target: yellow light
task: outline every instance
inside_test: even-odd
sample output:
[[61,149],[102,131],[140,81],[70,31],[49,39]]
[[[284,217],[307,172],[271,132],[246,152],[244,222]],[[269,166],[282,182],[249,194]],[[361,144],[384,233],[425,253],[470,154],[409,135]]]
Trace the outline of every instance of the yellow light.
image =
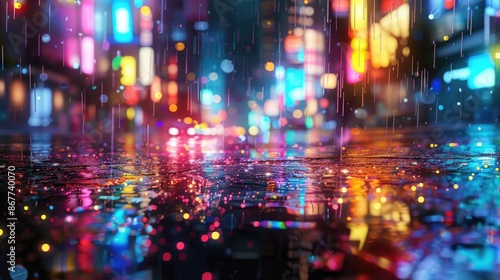
[[449,36],[445,35],[444,37],[443,35],[443,40],[446,41],[450,40],[449,39]]
[[346,187],[342,187],[341,190],[342,193],[346,193],[347,192],[347,188]]
[[500,59],[500,52],[496,52],[494,55],[495,60],[496,59]]
[[454,184],[453,187],[454,189],[458,189],[459,188],[458,184]]
[[99,206],[98,205],[94,205],[93,209],[96,211],[99,210]]
[[469,180],[473,180],[473,176],[469,176],[468,178]]
[[251,126],[248,130],[249,134],[253,136],[255,136],[259,133],[259,129],[255,126]]
[[410,53],[410,48],[408,46],[404,46],[406,47],[403,47],[402,52],[403,56],[408,57]]
[[381,208],[381,204],[377,202],[377,203],[374,204],[374,208],[377,210],[379,210]]
[[47,219],[46,218],[46,215],[44,214],[43,214],[39,217],[43,220]]
[[273,71],[275,68],[274,63],[272,62],[267,62],[264,66],[265,70],[269,72]]
[[189,219],[190,215],[188,213],[184,213],[183,216],[184,219],[187,220]]
[[44,252],[48,252],[50,249],[50,245],[46,243],[41,246],[41,250]]
[[185,117],[184,119],[184,123],[190,125],[188,124],[192,124],[193,121],[191,117]]
[[64,107],[64,96],[61,90],[57,89],[55,91],[54,89],[53,101],[54,105],[54,109],[57,111],[59,111],[63,109]]
[[298,109],[297,109],[295,110],[294,110],[292,114],[294,118],[298,119],[302,117],[303,115],[302,111]]
[[3,230],[1,228],[0,230],[0,236],[4,235],[3,234]]
[[181,51],[185,50],[185,44],[181,42],[179,42],[175,44],[175,47],[177,51]]
[[132,120],[134,120],[135,116],[135,109],[132,107],[130,107],[126,109],[126,115],[127,119],[131,121]]
[[337,201],[340,205],[341,204],[343,203],[343,198],[338,198]]
[[350,3],[350,14],[349,16],[351,29],[355,31],[362,30],[366,30],[368,22],[367,9],[366,0],[351,0]]
[[169,105],[169,111],[172,112],[176,112],[178,110],[178,106],[176,104],[173,104]]
[[413,191],[416,191],[416,186],[411,186],[411,190]]
[[121,72],[122,76],[120,80],[120,83],[125,86],[131,86],[135,85],[136,77],[136,61],[135,57],[131,56],[125,56],[121,58],[120,67],[122,68]]
[[10,86],[10,92],[11,100],[14,106],[18,107],[19,106],[23,106],[25,101],[26,93],[26,89],[23,83],[16,79],[17,80],[13,80]]
[[214,115],[211,119],[212,124],[218,124],[222,121],[220,117],[220,116],[215,115],[215,117]]
[[365,73],[366,69],[366,65],[367,53],[366,51],[352,51],[351,54],[351,65],[354,71],[361,74],[361,73]]
[[381,188],[377,187],[376,190],[377,193],[381,193]]
[[387,201],[386,197],[381,197],[380,200],[383,204],[384,203]]
[[364,38],[358,37],[354,37],[351,41],[351,48],[354,50],[359,51],[366,50],[368,46],[368,43],[366,39]]
[[155,92],[154,95],[154,100],[155,102],[159,102],[160,101],[162,97],[162,93],[160,92]]
[[417,200],[418,200],[419,203],[423,203],[425,200],[426,199],[422,196],[419,196]]
[[239,136],[243,136],[246,132],[244,127],[237,127],[237,135]]
[[141,11],[141,15],[145,16],[149,16],[151,13],[151,9],[147,6],[143,6],[142,8],[141,6],[140,13]]
[[337,75],[332,73],[326,73],[322,75],[320,81],[321,87],[323,87],[325,89],[335,89],[337,85]]
[[28,206],[24,206],[23,210],[24,209],[26,211],[28,211],[29,207]]
[[22,5],[21,3],[17,2],[14,3],[14,8],[17,9],[21,9]]
[[220,236],[219,232],[215,231],[213,232],[212,232],[211,236],[213,240],[218,240]]

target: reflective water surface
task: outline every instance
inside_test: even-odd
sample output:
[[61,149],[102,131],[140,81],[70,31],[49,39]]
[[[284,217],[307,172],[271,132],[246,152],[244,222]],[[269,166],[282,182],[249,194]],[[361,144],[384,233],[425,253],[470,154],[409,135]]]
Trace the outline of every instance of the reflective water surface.
[[[500,180],[498,148],[500,140],[497,128],[491,125],[476,125],[454,130],[439,128],[413,130],[407,129],[346,129],[341,131],[273,132],[265,138],[245,140],[220,136],[166,137],[159,132],[139,130],[134,134],[106,135],[62,135],[34,132],[28,135],[12,135],[1,138],[2,164],[15,166],[16,179],[16,263],[20,271],[27,271],[29,279],[443,279],[496,279],[500,274],[500,232]],[[4,221],[0,238],[6,240],[8,229]]]

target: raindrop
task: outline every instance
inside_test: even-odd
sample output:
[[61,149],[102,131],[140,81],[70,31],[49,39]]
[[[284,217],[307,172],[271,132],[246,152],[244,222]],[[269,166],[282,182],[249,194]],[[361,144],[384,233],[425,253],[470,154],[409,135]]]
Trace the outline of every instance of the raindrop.
[[222,61],[221,66],[221,70],[226,73],[230,73],[233,72],[234,68],[234,66],[232,62],[230,60],[226,59]]
[[50,42],[51,38],[52,37],[48,34],[43,34],[41,38],[42,42],[46,43]]

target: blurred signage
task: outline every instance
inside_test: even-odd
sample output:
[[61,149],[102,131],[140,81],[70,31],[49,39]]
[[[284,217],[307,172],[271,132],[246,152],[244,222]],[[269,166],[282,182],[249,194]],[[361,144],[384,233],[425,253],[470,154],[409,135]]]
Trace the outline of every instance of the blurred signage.
[[123,0],[113,1],[112,7],[113,29],[114,38],[117,43],[131,43],[133,39],[133,24],[131,6],[129,1]]
[[469,57],[467,67],[452,70],[444,72],[443,79],[445,83],[450,83],[455,80],[467,81],[468,88],[473,90],[478,89],[492,87],[495,85],[495,67],[492,56],[487,53],[480,54]]

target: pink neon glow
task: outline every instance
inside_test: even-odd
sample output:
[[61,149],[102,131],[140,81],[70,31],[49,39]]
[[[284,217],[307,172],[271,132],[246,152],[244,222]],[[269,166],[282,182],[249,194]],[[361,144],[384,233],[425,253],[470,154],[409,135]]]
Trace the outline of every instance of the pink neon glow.
[[346,79],[348,83],[356,83],[361,81],[362,79],[362,74],[357,73],[353,68],[352,66],[351,59],[351,50],[349,50],[346,57]]
[[93,38],[89,37],[84,37],[82,40],[82,53],[81,58],[82,62],[81,69],[83,73],[88,74],[93,74],[94,70],[94,42]]
[[94,32],[94,0],[85,0],[82,4],[81,12],[82,14],[81,18],[82,20],[81,25],[83,33],[92,35]]
[[79,53],[80,47],[78,43],[78,39],[74,37],[72,38],[67,38],[64,43],[64,50],[65,62],[66,66],[76,69],[80,68],[80,57]]

